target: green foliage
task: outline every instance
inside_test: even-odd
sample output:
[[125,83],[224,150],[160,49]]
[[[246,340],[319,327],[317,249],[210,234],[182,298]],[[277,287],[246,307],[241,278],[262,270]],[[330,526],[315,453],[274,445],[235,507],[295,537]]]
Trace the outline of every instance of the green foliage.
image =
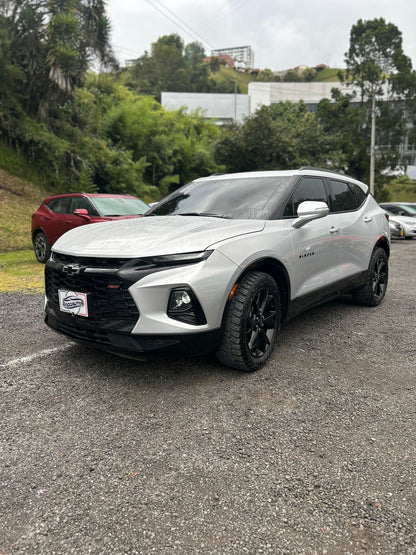
[[[387,168],[394,170],[401,162],[398,147],[407,131],[407,122],[411,113],[415,118],[416,106],[414,101],[416,90],[416,74],[412,69],[411,60],[403,53],[401,33],[395,25],[380,18],[367,21],[360,20],[352,27],[350,37],[350,46],[345,59],[347,70],[339,76],[348,84],[358,86],[361,92],[361,105],[366,107],[366,118],[361,114],[361,126],[348,138],[344,136],[349,145],[348,150],[355,152],[354,158],[357,163],[359,157],[363,161],[369,157],[365,150],[370,143],[369,131],[371,126],[370,115],[370,105],[374,98],[377,103],[374,121],[376,128],[376,167],[375,178],[378,182],[378,173]],[[395,96],[395,102],[385,102],[385,92]],[[361,162],[360,174],[368,175],[369,171]],[[341,126],[348,127],[348,123],[341,122]],[[360,133],[365,138],[363,143],[359,136]]]
[[371,97],[383,94],[382,86],[387,83],[393,93],[400,94],[406,94],[406,87],[402,86],[409,81],[405,76],[412,72],[411,60],[404,53],[402,47],[402,35],[398,28],[392,23],[388,23],[382,18],[366,21],[360,20],[352,27],[350,37],[350,46],[345,59],[347,67],[346,75],[352,82],[361,88],[363,96]]
[[123,147],[131,151],[133,160],[146,160],[145,180],[153,185],[171,179],[171,183],[178,183],[178,177],[181,184],[203,173],[211,173],[218,168],[213,161],[211,152],[213,140],[218,136],[219,131],[213,123],[203,121],[199,115],[188,116],[181,112],[168,112],[162,109],[160,105],[149,97],[138,97],[132,95],[108,112],[104,126],[104,136],[109,143],[119,148]]
[[270,69],[266,68],[265,68],[258,73],[257,77],[257,81],[262,82],[272,82],[276,79],[274,79],[274,74]]
[[308,111],[305,104],[301,102],[296,105],[287,102],[259,108],[254,115],[246,119],[242,125],[233,124],[225,129],[224,133],[216,145],[215,155],[218,162],[224,164],[228,171],[243,171],[277,169],[287,169],[304,165],[329,166],[335,169],[342,168],[345,163],[345,157],[338,147],[336,134],[325,131],[315,114]]
[[392,179],[390,181],[384,188],[388,195],[388,200],[394,202],[416,202],[416,182],[410,179],[407,175],[403,175]]

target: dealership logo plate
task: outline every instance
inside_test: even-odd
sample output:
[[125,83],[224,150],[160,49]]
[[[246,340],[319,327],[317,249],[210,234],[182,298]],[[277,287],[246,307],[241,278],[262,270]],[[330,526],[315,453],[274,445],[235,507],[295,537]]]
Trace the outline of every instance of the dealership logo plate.
[[87,294],[83,293],[65,290],[58,290],[59,300],[59,306],[61,311],[84,317],[88,317],[88,305]]

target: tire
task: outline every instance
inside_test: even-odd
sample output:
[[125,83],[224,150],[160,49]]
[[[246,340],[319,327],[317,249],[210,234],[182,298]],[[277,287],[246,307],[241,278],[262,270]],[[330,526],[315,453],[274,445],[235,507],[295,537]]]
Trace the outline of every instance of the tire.
[[385,251],[381,248],[376,248],[371,256],[365,284],[356,291],[353,296],[356,303],[365,306],[371,306],[373,307],[379,305],[383,299],[386,291],[388,280],[388,259]]
[[50,256],[51,252],[51,247],[44,232],[38,232],[35,237],[34,242],[34,250],[36,258],[40,263],[46,263]]
[[277,284],[270,275],[260,272],[251,272],[244,276],[238,286],[235,293],[227,307],[224,320],[222,341],[216,355],[220,362],[229,367],[240,370],[250,372],[260,369],[268,360],[275,345],[277,333],[280,326],[281,312],[280,294]]

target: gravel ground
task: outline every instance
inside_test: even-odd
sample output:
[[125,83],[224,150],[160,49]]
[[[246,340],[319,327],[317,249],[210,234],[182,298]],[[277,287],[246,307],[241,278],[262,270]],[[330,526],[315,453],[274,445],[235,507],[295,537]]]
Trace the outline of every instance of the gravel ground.
[[416,240],[393,243],[389,289],[382,306],[372,309],[354,306],[348,296],[298,316],[281,330],[280,343],[270,363],[258,373],[244,374],[221,367],[213,357],[140,364],[70,343],[43,325],[43,295],[4,294],[0,296],[1,446],[0,553],[118,554],[213,553],[230,554],[253,553],[416,553],[415,309],[416,303]]

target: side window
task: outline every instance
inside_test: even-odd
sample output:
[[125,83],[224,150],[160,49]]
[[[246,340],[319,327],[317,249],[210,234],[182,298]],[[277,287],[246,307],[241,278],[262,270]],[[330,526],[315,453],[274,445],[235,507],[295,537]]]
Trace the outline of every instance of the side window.
[[85,197],[78,196],[76,197],[72,197],[71,206],[71,213],[72,213],[77,209],[85,209],[87,210],[89,215],[96,215],[94,210],[90,203]]
[[284,217],[296,217],[298,206],[305,201],[318,201],[327,202],[327,197],[325,187],[322,179],[318,178],[311,178],[307,177],[302,179],[292,195],[285,208],[283,214]]
[[54,213],[61,214],[69,213],[68,206],[70,199],[71,198],[66,197],[62,197],[60,198],[56,198],[51,200],[48,204],[48,208],[54,212]]
[[330,207],[332,212],[342,212],[355,210],[358,206],[356,198],[353,191],[350,187],[348,183],[341,181],[329,179],[330,191]]
[[364,202],[367,196],[367,194],[357,185],[351,182],[350,187],[353,189],[357,204],[357,208],[361,206]]
[[384,208],[393,214],[397,215],[403,215],[403,213],[401,214],[401,211],[399,207],[397,206],[392,205],[388,205],[384,207]]

